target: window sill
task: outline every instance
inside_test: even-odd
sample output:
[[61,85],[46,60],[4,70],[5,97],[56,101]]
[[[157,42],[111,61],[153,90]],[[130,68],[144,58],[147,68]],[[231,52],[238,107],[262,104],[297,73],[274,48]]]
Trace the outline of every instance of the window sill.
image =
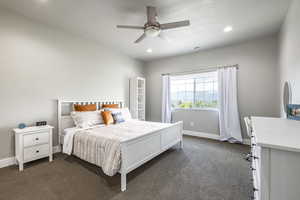
[[210,111],[219,112],[219,109],[217,108],[176,108],[171,110],[173,111],[171,112],[182,111]]

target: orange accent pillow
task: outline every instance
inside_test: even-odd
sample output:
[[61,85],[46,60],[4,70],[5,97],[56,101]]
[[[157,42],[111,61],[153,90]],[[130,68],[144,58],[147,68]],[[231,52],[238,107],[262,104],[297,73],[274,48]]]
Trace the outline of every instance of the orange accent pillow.
[[119,104],[104,104],[103,103],[102,108],[119,108]]
[[96,104],[82,105],[74,104],[74,110],[79,112],[92,111],[96,111],[97,109],[97,108]]
[[110,111],[102,111],[101,114],[105,125],[108,125],[114,123],[114,121],[111,113],[113,112]]

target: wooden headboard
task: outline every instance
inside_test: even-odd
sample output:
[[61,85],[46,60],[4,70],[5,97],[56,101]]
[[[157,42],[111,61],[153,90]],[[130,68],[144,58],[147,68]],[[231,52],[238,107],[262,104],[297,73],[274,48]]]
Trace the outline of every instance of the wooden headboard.
[[62,144],[63,131],[67,128],[74,127],[74,123],[72,118],[71,118],[70,114],[74,109],[74,104],[86,105],[91,104],[96,104],[97,107],[97,111],[101,109],[103,104],[118,104],[120,108],[121,108],[125,107],[124,102],[123,100],[58,100],[58,106],[57,104],[58,112],[58,130],[59,140],[59,144]]

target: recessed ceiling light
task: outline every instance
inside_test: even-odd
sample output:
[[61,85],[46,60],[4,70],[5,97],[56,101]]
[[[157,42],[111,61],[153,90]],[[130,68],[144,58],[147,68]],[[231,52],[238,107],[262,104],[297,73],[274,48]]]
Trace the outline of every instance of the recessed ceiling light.
[[148,53],[152,53],[152,49],[150,48],[149,48],[145,51]]
[[227,26],[224,28],[224,32],[227,33],[232,31],[233,30],[232,26]]

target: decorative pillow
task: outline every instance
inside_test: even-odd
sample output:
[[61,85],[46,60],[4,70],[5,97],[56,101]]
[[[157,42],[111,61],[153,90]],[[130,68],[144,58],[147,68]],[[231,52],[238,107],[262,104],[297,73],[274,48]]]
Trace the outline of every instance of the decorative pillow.
[[112,116],[115,124],[125,122],[125,121],[123,117],[121,112],[114,112],[116,113],[112,113]]
[[107,109],[105,110],[109,110],[113,113],[119,113],[119,112],[121,113],[124,120],[127,121],[132,119],[130,112],[128,108],[119,108],[117,109],[113,108],[109,108],[111,109]]
[[94,111],[78,112],[74,111],[70,113],[76,127],[81,128],[88,128],[92,126],[98,125],[99,124],[103,124],[103,120],[101,115],[100,112],[102,111]]
[[114,120],[112,116],[112,112],[107,110],[106,111],[102,111],[101,114],[105,125],[108,125],[114,123]]
[[92,111],[96,111],[97,109],[97,108],[96,104],[83,105],[75,104],[74,105],[74,110],[80,112]]
[[119,104],[104,104],[103,103],[102,108],[119,108]]

